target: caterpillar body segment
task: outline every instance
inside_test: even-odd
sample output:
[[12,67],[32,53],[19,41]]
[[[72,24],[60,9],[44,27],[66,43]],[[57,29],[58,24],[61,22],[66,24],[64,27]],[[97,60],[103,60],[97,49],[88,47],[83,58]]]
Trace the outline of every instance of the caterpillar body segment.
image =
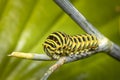
[[44,50],[47,55],[55,59],[57,59],[61,57],[62,56],[69,56],[73,54],[77,54],[86,55],[86,56],[88,55],[83,53],[85,52],[92,51],[92,50],[96,50],[98,47],[98,41],[96,37],[96,36],[89,34],[81,35],[77,35],[71,36],[62,32],[54,32],[50,34],[45,41],[43,45],[44,46]]

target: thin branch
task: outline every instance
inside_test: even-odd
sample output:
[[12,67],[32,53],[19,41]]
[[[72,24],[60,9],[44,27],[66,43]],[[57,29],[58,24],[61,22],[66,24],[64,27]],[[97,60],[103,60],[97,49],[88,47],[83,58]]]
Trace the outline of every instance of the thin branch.
[[113,44],[110,49],[108,53],[108,55],[109,55],[114,58],[120,60],[120,47],[117,45],[113,43]]
[[55,64],[48,69],[48,70],[40,80],[47,80],[48,77],[57,69],[65,63],[66,59],[66,57],[61,57]]
[[72,5],[69,0],[54,0],[57,4],[58,6],[59,4],[59,8],[60,6],[62,10],[63,8],[64,12],[65,12],[79,25],[85,32],[90,34],[94,34],[98,37],[102,37],[101,33],[92,25],[88,22],[84,16]]
[[[9,56],[18,58],[27,59],[39,61],[49,61],[56,60],[51,58],[47,55],[45,54],[43,54],[31,53],[17,52],[12,52],[12,53],[7,56]],[[65,63],[67,63],[75,61],[81,59],[86,58],[96,53],[97,53],[98,50],[94,51],[86,52],[79,54],[76,55],[76,54],[71,55],[71,57],[67,56],[69,57],[66,57]],[[89,56],[86,56],[87,55]]]
[[48,61],[55,60],[49,57],[49,56],[45,54],[41,54],[31,53],[17,52],[13,52],[9,55],[8,56],[19,58],[28,59],[42,61]]
[[94,51],[85,52],[77,55],[75,54],[74,53],[71,57],[67,56],[69,57],[66,57],[66,59],[65,63],[67,63],[75,61],[89,57],[97,53],[98,50]]

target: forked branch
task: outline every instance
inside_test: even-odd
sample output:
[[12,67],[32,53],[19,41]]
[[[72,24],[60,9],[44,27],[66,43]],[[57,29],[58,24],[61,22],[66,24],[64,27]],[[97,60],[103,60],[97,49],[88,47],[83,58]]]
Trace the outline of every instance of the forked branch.
[[[108,39],[96,29],[93,25],[89,23],[83,15],[73,6],[69,0],[54,0],[70,17],[86,32],[86,33],[93,34],[98,38],[99,42],[99,49],[96,51],[91,53],[102,52],[107,52],[109,55],[118,60],[120,60],[120,47]],[[35,57],[31,57],[31,59],[36,60],[44,60],[42,61],[47,60],[54,60],[50,58],[45,54],[34,54],[34,56],[32,52],[32,55]],[[25,58],[29,59],[27,57],[25,57],[30,55],[31,54],[26,54],[27,55],[25,56],[22,55],[25,55],[25,54],[20,53],[22,52],[15,52],[10,55],[8,56],[12,56],[21,58],[21,55],[23,59],[24,58]]]
[[64,12],[66,12],[79,26],[87,33],[96,35],[97,39],[98,37],[99,42],[99,46],[98,53],[100,51],[107,52],[109,55],[118,60],[120,60],[120,47],[108,39],[96,29],[93,25],[89,23],[83,15],[73,6],[69,0],[54,0],[61,8],[62,10],[63,8]]
[[99,44],[98,49],[93,51],[85,52],[84,52],[82,56],[82,54],[78,55],[72,55],[72,57],[68,56],[69,57],[65,56],[60,58],[59,60],[50,58],[50,57],[45,54],[38,54],[28,53],[18,52],[14,52],[8,56],[18,57],[16,58],[22,58],[35,60],[46,61],[57,60],[57,61],[54,65],[49,68],[49,69],[42,78],[41,80],[47,80],[47,79],[50,75],[53,72],[58,68],[65,63],[66,63],[82,59],[83,58],[86,58],[86,56],[84,57],[84,54],[90,54],[90,55],[100,52],[105,52],[111,56],[115,59],[120,61],[120,47],[108,39],[96,29],[93,25],[89,23],[83,15],[73,6],[69,0],[54,0],[71,18],[86,32],[86,33],[95,35],[97,37]]

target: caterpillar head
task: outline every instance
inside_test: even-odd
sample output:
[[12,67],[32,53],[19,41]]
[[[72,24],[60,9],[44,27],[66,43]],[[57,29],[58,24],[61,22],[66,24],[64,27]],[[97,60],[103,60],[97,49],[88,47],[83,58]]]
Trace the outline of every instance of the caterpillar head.
[[45,53],[49,56],[53,58],[55,57],[53,56],[60,56],[61,52],[62,54],[62,49],[61,51],[63,44],[63,40],[64,36],[63,33],[59,32],[54,32],[50,34],[45,41],[43,45]]

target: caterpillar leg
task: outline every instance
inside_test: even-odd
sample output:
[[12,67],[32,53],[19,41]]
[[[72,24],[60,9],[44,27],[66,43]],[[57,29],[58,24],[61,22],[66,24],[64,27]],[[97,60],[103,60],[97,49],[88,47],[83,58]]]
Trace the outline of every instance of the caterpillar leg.
[[61,66],[66,62],[66,57],[61,57],[55,64],[51,66],[41,79],[42,80],[47,80],[50,75],[57,69]]

